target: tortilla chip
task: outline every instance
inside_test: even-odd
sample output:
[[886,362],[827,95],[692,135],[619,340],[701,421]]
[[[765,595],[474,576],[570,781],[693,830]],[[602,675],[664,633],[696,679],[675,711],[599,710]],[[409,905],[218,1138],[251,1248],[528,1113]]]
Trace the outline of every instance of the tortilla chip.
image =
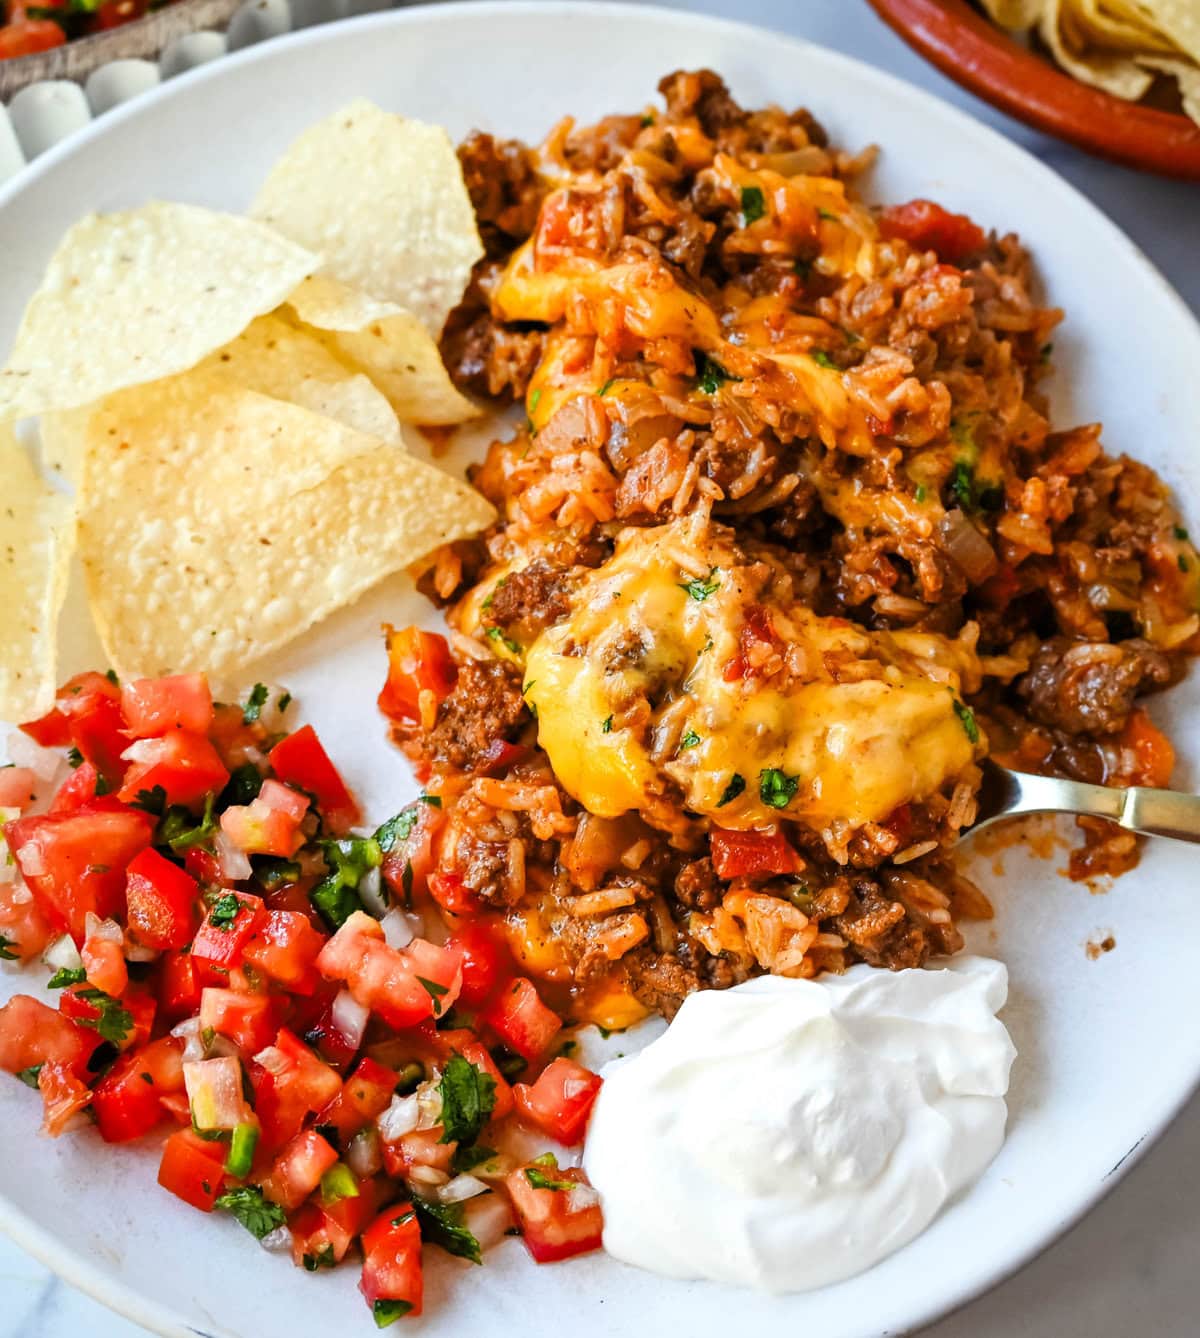
[[1038,20],[1046,0],[982,0],[983,8],[995,22],[1006,29],[1013,31],[1023,31],[1031,27]]
[[255,221],[191,206],[154,203],[130,212],[84,218],[63,240],[25,314],[10,361],[0,372],[0,420],[89,404],[114,392],[186,370],[232,339],[256,317],[278,306],[319,263],[315,256]]
[[1126,100],[1135,101],[1144,95],[1152,82],[1153,76],[1138,66],[1128,55],[1118,54],[1087,44],[1086,34],[1078,28],[1068,0],[1047,0],[1046,8],[1039,23],[1039,32],[1061,66],[1076,79]]
[[[109,660],[125,677],[189,671],[242,675],[246,662],[278,649],[388,575],[414,562],[439,545],[476,533],[494,518],[493,508],[469,487],[416,458],[321,415],[231,385],[218,378],[194,373],[146,391],[129,391],[103,405],[89,426],[86,497],[81,508],[80,544],[93,615]],[[231,395],[222,413],[208,409],[205,398]]]
[[10,428],[0,425],[0,474],[4,481],[0,518],[0,606],[4,611],[4,633],[0,658],[0,718],[15,722],[36,718],[50,709],[56,693],[57,618],[66,595],[69,563],[75,542],[75,508],[70,499],[47,486],[38,475],[25,449],[20,446]]
[[1154,24],[1135,7],[1121,4],[1121,0],[1064,0],[1065,5],[1071,12],[1076,29],[1096,44],[1127,52],[1169,52],[1175,49]]
[[428,425],[452,425],[478,415],[479,409],[455,388],[443,364],[436,343],[414,315],[393,303],[380,301],[323,275],[307,279],[289,299],[288,305],[303,326],[309,328],[342,360],[367,374],[389,401],[400,420]]
[[323,273],[413,312],[436,339],[449,313],[461,300],[474,264],[483,254],[473,210],[453,144],[443,129],[389,113],[361,99],[302,133],[271,172],[251,209],[252,215],[324,256]]
[[317,337],[302,331],[276,314],[257,318],[238,337],[205,360],[196,370],[221,375],[254,392],[279,399],[337,420],[363,434],[400,446],[401,438],[397,416],[385,398],[368,377],[350,367]]
[[1125,0],[1155,25],[1175,46],[1193,62],[1200,63],[1200,7],[1195,0]]
[[42,414],[38,422],[42,463],[47,473],[55,473],[78,490],[81,485],[87,429],[92,410],[87,407]]

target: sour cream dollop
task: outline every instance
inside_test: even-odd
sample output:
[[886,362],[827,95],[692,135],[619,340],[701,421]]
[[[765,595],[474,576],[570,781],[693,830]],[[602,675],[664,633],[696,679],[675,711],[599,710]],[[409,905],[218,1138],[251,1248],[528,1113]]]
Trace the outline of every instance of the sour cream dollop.
[[867,1269],[920,1234],[949,1199],[981,1175],[1003,1144],[1009,1071],[1017,1052],[997,1014],[1007,997],[1007,969],[995,960],[964,956],[943,969],[890,972],[862,965],[812,982],[764,976],[729,990],[690,995],[666,1033],[634,1057],[607,1065],[585,1146],[584,1167],[604,1202],[604,1247],[622,1261],[671,1277],[708,1279],[775,1292],[802,1291],[838,1281]]

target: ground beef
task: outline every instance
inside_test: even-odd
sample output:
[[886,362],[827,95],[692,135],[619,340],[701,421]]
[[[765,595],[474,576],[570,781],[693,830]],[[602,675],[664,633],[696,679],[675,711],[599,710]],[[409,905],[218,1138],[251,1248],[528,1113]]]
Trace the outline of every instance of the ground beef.
[[494,588],[486,614],[490,623],[521,634],[515,638],[526,644],[531,641],[544,629],[566,616],[570,610],[569,591],[575,583],[566,569],[553,566],[540,557],[523,569],[509,574]]
[[1028,703],[1029,714],[1037,721],[1072,735],[1117,733],[1123,728],[1138,693],[1168,683],[1172,674],[1167,656],[1138,639],[1116,644],[1076,641],[1057,636],[1043,645],[1035,655],[1030,670],[1017,682],[1017,694]]
[[722,131],[742,123],[747,115],[729,93],[721,77],[710,69],[696,72],[677,71],[663,78],[657,87],[667,103],[668,114],[672,119],[696,115],[706,135],[715,139]]
[[542,354],[545,333],[537,329],[524,331],[498,323],[487,310],[470,311],[464,307],[451,315],[441,342],[441,352],[452,379],[461,389],[487,398],[503,400],[521,400]]
[[872,965],[898,969],[920,966],[930,955],[931,949],[924,932],[907,918],[904,907],[884,894],[877,883],[868,878],[853,878],[846,910],[834,919],[833,928],[848,941],[856,956]]
[[504,253],[529,236],[535,227],[544,189],[538,176],[533,153],[517,140],[497,140],[489,134],[476,131],[463,142],[458,151],[465,182],[475,210],[480,232],[490,255]]
[[690,910],[710,911],[720,904],[722,897],[722,886],[714,871],[711,858],[706,857],[684,864],[675,878],[674,893],[678,901]]
[[641,1004],[671,1020],[688,994],[698,989],[729,988],[747,977],[748,973],[724,958],[713,956],[692,940],[686,939],[676,954],[655,952],[652,948],[641,948],[625,955],[621,962],[627,987]]
[[473,770],[482,759],[488,746],[498,739],[513,739],[528,719],[518,673],[503,662],[467,660],[460,665],[457,683],[439,709],[435,726],[426,738],[432,759],[465,770]]

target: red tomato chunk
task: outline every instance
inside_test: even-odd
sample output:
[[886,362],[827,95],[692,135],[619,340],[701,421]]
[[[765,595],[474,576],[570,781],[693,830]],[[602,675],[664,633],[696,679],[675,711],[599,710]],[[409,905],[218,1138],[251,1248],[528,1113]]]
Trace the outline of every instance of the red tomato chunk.
[[556,1141],[568,1146],[582,1142],[591,1111],[602,1084],[601,1077],[569,1059],[560,1057],[551,1062],[532,1085],[518,1084],[513,1088],[516,1105],[522,1121],[540,1130]]

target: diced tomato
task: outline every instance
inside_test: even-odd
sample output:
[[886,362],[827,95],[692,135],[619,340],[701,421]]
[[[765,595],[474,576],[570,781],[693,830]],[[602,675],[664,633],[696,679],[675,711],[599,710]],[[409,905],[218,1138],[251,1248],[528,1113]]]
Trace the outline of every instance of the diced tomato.
[[906,845],[913,828],[913,816],[911,804],[904,803],[898,806],[888,817],[882,825],[895,836],[899,844],[898,848]]
[[561,1020],[554,1012],[543,1004],[533,983],[526,978],[518,977],[504,986],[481,1014],[481,1020],[489,1026],[504,1044],[528,1060],[534,1060],[544,1054],[561,1028]]
[[384,942],[380,924],[361,912],[353,913],[324,947],[316,963],[325,978],[345,980],[354,998],[397,1029],[404,1029],[447,1011],[457,999],[462,978],[456,954],[416,938],[403,950],[392,949]]
[[482,903],[476,893],[466,885],[462,876],[454,871],[434,871],[428,875],[428,889],[430,894],[442,909],[454,915],[468,915],[475,914],[482,910]]
[[56,1062],[65,1065],[78,1074],[83,1074],[87,1062],[99,1043],[98,1036],[77,1026],[67,1017],[29,995],[16,994],[0,1010],[0,1069],[15,1074],[44,1063]]
[[451,936],[445,946],[458,955],[462,976],[460,999],[466,1007],[477,1009],[485,1005],[502,982],[512,977],[515,970],[511,954],[501,935],[483,921],[467,922]]
[[253,937],[245,944],[244,957],[246,962],[269,975],[292,991],[307,994],[312,994],[316,976],[315,965],[326,938],[315,929],[307,916],[297,911],[267,910],[260,917]]
[[97,787],[100,781],[99,774],[91,763],[85,761],[73,771],[58,789],[49,807],[49,813],[54,814],[73,812],[97,797]]
[[[193,940],[190,956],[199,963],[230,970],[241,964],[245,947],[257,931],[265,911],[262,899],[249,893],[233,892],[224,894],[210,906]],[[234,896],[240,905],[231,920],[226,912],[225,896]]]
[[348,1068],[358,1054],[359,1044],[346,1036],[333,1018],[333,1006],[337,993],[328,994],[325,982],[321,982],[320,992],[323,1002],[315,1018],[303,1028],[304,1039],[317,1050],[321,1057],[340,1072]]
[[407,836],[398,841],[385,855],[381,870],[384,881],[400,904],[411,904],[412,897],[422,895],[427,889],[427,881],[434,864],[434,838],[445,822],[444,811],[432,805],[420,803],[416,807],[416,819]]
[[362,1246],[364,1258],[360,1289],[369,1306],[374,1310],[379,1302],[400,1302],[408,1306],[407,1315],[421,1315],[423,1299],[423,1282],[420,1229],[410,1203],[398,1203],[387,1209],[362,1233]]
[[43,1132],[52,1137],[57,1137],[67,1128],[73,1117],[88,1105],[92,1097],[91,1091],[75,1074],[69,1065],[50,1061],[42,1065],[37,1078],[38,1089],[43,1099]]
[[396,1073],[368,1057],[363,1057],[345,1080],[338,1096],[318,1117],[317,1124],[321,1126],[329,1125],[335,1128],[343,1142],[347,1141],[356,1133],[370,1123],[389,1106],[397,1083]]
[[31,897],[25,887],[15,882],[0,884],[0,933],[5,951],[21,961],[27,961],[38,955],[61,930],[61,926],[55,916],[54,924],[44,911],[38,899]]
[[[603,1226],[599,1197],[580,1168],[561,1168],[535,1165],[518,1168],[505,1177],[505,1184],[521,1227],[525,1244],[538,1263],[552,1262],[600,1248]],[[530,1171],[537,1178],[543,1178],[561,1188],[537,1188],[530,1180]]]
[[199,1017],[202,1030],[211,1030],[231,1040],[247,1055],[254,1055],[271,1044],[277,1034],[280,1020],[280,1001],[268,995],[247,993],[230,989],[207,986],[201,992]]
[[214,853],[199,846],[191,846],[186,851],[184,857],[184,866],[186,871],[201,884],[212,886],[220,885],[222,876],[220,862]]
[[86,939],[81,949],[81,961],[89,984],[116,998],[124,994],[129,982],[128,970],[123,953],[123,943],[94,935]]
[[118,785],[125,769],[122,754],[128,744],[120,709],[120,694],[115,682],[104,675],[91,672],[74,676],[57,694],[57,709],[66,718],[70,740],[88,762],[92,763],[111,789]]
[[753,677],[760,673],[768,657],[777,651],[780,644],[778,636],[774,629],[770,613],[760,606],[754,605],[750,609],[739,633],[738,652],[726,666],[722,674],[725,681],[734,682]]
[[995,609],[1004,609],[1020,591],[1021,581],[1015,568],[1007,563],[1001,563],[996,571],[978,587],[977,596],[989,606]]
[[49,19],[26,19],[18,22],[0,25],[0,60],[15,58],[49,50],[66,43],[65,33],[59,24]]
[[166,804],[198,807],[209,793],[222,791],[229,778],[229,773],[213,745],[204,735],[175,731],[160,738],[138,740],[126,749],[130,762],[119,796],[123,802],[133,802],[143,792],[153,792],[157,786],[164,791]]
[[255,1108],[263,1127],[263,1145],[270,1150],[294,1136],[307,1115],[314,1114],[328,1106],[340,1092],[342,1081],[338,1074],[286,1028],[281,1028],[272,1046],[259,1053],[250,1071],[255,1093]]
[[189,1128],[176,1131],[166,1139],[157,1179],[160,1185],[190,1205],[206,1212],[211,1211],[215,1201],[223,1191],[225,1174],[223,1168],[227,1150],[224,1143],[204,1140]]
[[359,1184],[359,1195],[342,1198],[330,1206],[314,1201],[303,1206],[289,1222],[292,1238],[293,1259],[297,1265],[313,1270],[322,1265],[329,1251],[335,1264],[342,1261],[353,1242],[377,1213],[381,1187],[376,1180],[361,1180]]
[[475,773],[487,775],[503,773],[527,756],[530,750],[527,746],[511,743],[501,738],[491,740],[480,753],[474,767]]
[[392,1142],[384,1141],[383,1146],[385,1171],[389,1176],[407,1179],[415,1167],[424,1167],[442,1172],[449,1173],[457,1144],[441,1142],[443,1131],[441,1125],[431,1129],[413,1131]]
[[547,1066],[532,1086],[518,1082],[514,1089],[515,1102],[521,1119],[564,1145],[570,1146],[582,1141],[593,1104],[603,1082],[599,1076],[567,1058],[558,1057]]
[[67,717],[56,706],[36,720],[21,724],[19,728],[41,746],[49,748],[65,747],[71,742],[70,727]]
[[713,867],[718,877],[728,879],[749,876],[766,876],[794,874],[804,867],[796,851],[781,832],[727,830],[717,827],[712,830],[711,843]]
[[[157,1005],[155,998],[139,989],[130,989],[121,999],[120,1006],[129,1015],[130,1025],[117,1047],[124,1051],[136,1048],[148,1039],[153,1026]],[[84,996],[90,985],[73,985],[63,990],[59,997],[59,1012],[84,1027],[91,1027],[102,1017],[102,1007]]]
[[144,946],[158,950],[179,949],[186,945],[191,938],[200,891],[198,884],[190,875],[150,847],[143,851],[129,864],[127,872],[126,898],[128,927]]
[[952,213],[934,202],[924,199],[916,199],[905,204],[887,207],[879,219],[880,235],[887,239],[902,239],[918,250],[933,250],[941,260],[956,264],[982,248],[987,240],[985,232],[966,215]]
[[121,692],[121,710],[129,734],[133,739],[155,737],[177,730],[206,735],[213,722],[213,700],[204,674],[187,674],[154,679],[140,679],[124,685]]
[[149,7],[149,0],[104,0],[96,10],[94,25],[97,31],[105,31],[125,25],[143,16]]
[[183,1041],[168,1035],[140,1050],[127,1053],[96,1084],[92,1099],[98,1131],[105,1140],[112,1143],[126,1142],[142,1137],[158,1126],[165,1114],[161,1098],[184,1089],[182,1062]]
[[379,709],[390,719],[412,724],[419,723],[422,717],[421,698],[423,693],[431,693],[431,703],[434,708],[449,695],[457,680],[457,670],[450,655],[448,643],[445,637],[413,627],[398,630],[386,625],[385,630],[389,666],[387,679],[378,699]]
[[0,768],[0,807],[23,809],[27,807],[34,801],[37,784],[37,778],[32,769],[26,767],[6,766]]
[[1174,749],[1167,737],[1155,727],[1143,709],[1133,709],[1119,737],[1121,746],[1131,750],[1135,759],[1135,767],[1127,783],[1162,788],[1170,784],[1175,761]]
[[269,1174],[261,1181],[264,1196],[289,1211],[295,1210],[317,1187],[322,1177],[338,1160],[338,1152],[314,1128],[298,1134],[290,1140],[276,1159]]
[[29,886],[52,919],[69,930],[77,943],[83,942],[86,915],[90,910],[104,920],[123,910],[126,865],[152,841],[156,821],[151,815],[101,798],[84,805],[73,813],[23,817],[5,827],[7,842]]
[[159,1000],[164,1015],[171,1021],[193,1014],[199,1006],[202,988],[196,967],[189,952],[167,952],[160,961]]
[[263,854],[289,859],[305,843],[299,822],[284,812],[270,807],[260,796],[253,799],[249,805],[228,807],[220,816],[221,830],[235,846],[246,854]]
[[272,769],[279,780],[314,796],[326,827],[336,833],[342,833],[359,821],[361,814],[358,806],[319,740],[312,726],[307,725],[282,739],[269,754]]

